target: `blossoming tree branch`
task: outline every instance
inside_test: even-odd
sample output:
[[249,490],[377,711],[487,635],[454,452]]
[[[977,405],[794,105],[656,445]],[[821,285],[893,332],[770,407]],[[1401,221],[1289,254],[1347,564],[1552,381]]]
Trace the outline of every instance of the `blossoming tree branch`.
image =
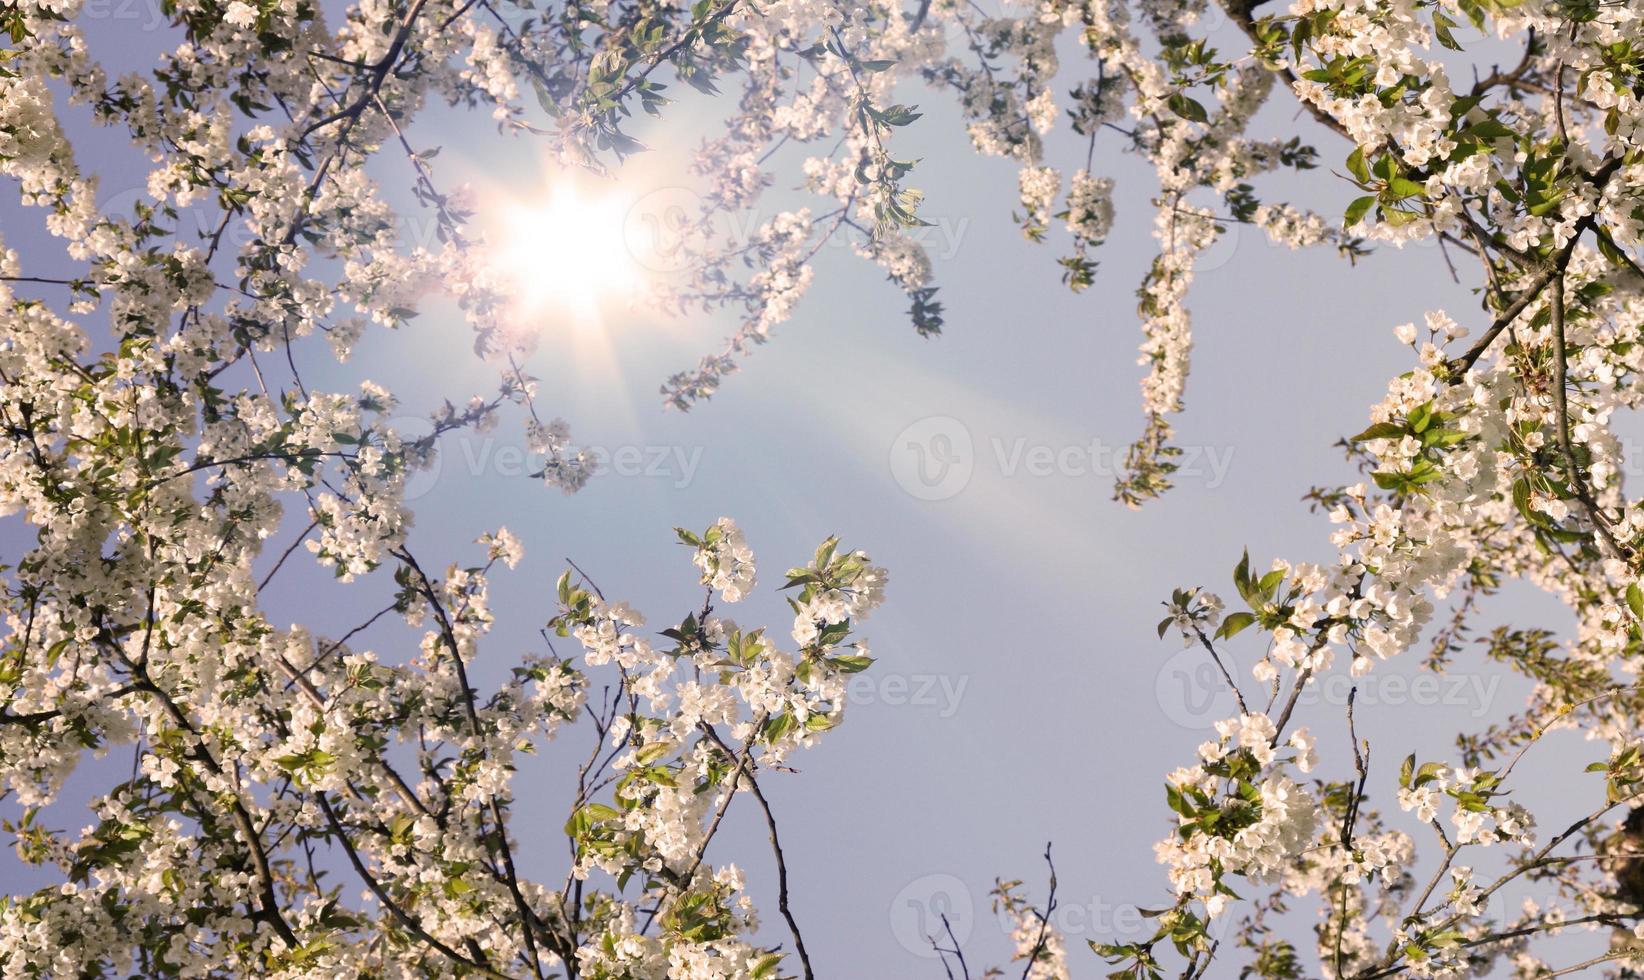
[[[1115,495],[1135,506],[1170,489],[1192,342],[1187,303],[1195,257],[1240,223],[1294,248],[1327,247],[1354,261],[1379,245],[1429,241],[1478,301],[1396,329],[1413,356],[1366,421],[1339,407],[1364,483],[1312,491],[1336,524],[1333,565],[1236,562],[1229,601],[1196,586],[1171,595],[1159,634],[1177,633],[1222,671],[1240,709],[1166,781],[1159,802],[1167,894],[1151,937],[1094,944],[1085,965],[1121,976],[1452,976],[1499,968],[1525,978],[1638,967],[1644,898],[1640,661],[1644,653],[1644,511],[1625,493],[1614,416],[1640,403],[1643,21],[1636,5],[1610,0],[1135,0],[1035,0],[996,16],[955,0],[879,2],[381,0],[323,7],[301,0],[164,0],[169,43],[150,71],[111,75],[83,27],[81,0],[3,0],[0,25],[0,171],[61,247],[0,252],[0,512],[32,529],[35,545],[4,567],[5,643],[0,652],[0,779],[16,853],[62,882],[0,904],[0,967],[6,976],[765,977],[814,974],[763,780],[843,721],[844,677],[872,665],[854,630],[883,596],[885,572],[831,539],[785,577],[795,619],[787,631],[741,628],[720,613],[755,587],[753,555],[733,521],[679,532],[705,596],[660,632],[573,569],[561,581],[543,644],[499,687],[480,689],[468,671],[494,621],[487,581],[519,560],[521,542],[500,528],[460,555],[416,555],[407,541],[406,477],[429,465],[441,434],[522,420],[543,482],[574,491],[590,471],[527,362],[537,341],[511,308],[462,188],[449,186],[414,123],[430,101],[471,107],[574,167],[617,170],[682,84],[728,104],[692,166],[709,189],[684,238],[689,276],[664,301],[677,311],[732,311],[740,325],[722,347],[662,384],[664,402],[684,410],[711,396],[802,300],[818,250],[844,238],[906,291],[912,329],[938,335],[943,311],[921,246],[918,168],[896,146],[921,113],[900,99],[919,84],[958,105],[976,150],[1020,165],[1013,212],[1029,240],[1057,244],[1067,286],[1093,287],[1117,192],[1103,165],[1125,152],[1150,162],[1157,179],[1118,196],[1153,215],[1159,252],[1139,290],[1143,422]],[[1397,655],[1443,669],[1479,602],[1509,579],[1523,579],[1567,604],[1577,626],[1568,636],[1506,626],[1483,638],[1489,656],[1534,682],[1529,704],[1434,758],[1383,759],[1357,732],[1352,701],[1329,737],[1293,726],[1298,700],[1329,671],[1361,676]],[[394,396],[364,374],[351,391],[309,385],[300,366],[347,358],[366,331],[393,330],[437,292],[460,307],[496,386],[449,396],[421,437],[393,429]],[[416,649],[380,651],[270,620],[260,595],[292,561],[394,582],[389,615],[421,634]],[[570,854],[563,880],[528,880],[515,862],[514,761],[565,728],[589,739],[563,828]],[[1582,817],[1544,829],[1511,794],[1517,762],[1557,728],[1581,729],[1594,745]],[[777,916],[762,926],[738,869],[708,854],[731,805],[751,805],[766,823],[778,878]],[[65,120],[73,110],[120,136],[150,167],[138,202],[106,213]],[[1070,974],[1049,888],[999,882],[1025,979]],[[715,216],[751,207],[774,180],[773,150],[808,148],[800,179],[819,204],[775,215],[747,242],[720,241]],[[437,224],[438,241],[410,247],[367,159],[396,160],[415,207]],[[103,774],[90,827],[65,831],[43,816],[77,770]],[[1295,172],[1329,167],[1341,200],[1324,215],[1288,203]],[[1047,160],[1042,137],[1063,125],[1086,139],[1083,160]],[[1503,914],[1490,899],[1513,881],[1536,881],[1546,900]],[[982,974],[948,933],[930,939],[949,976]],[[1301,903],[1313,908],[1311,949],[1274,923]],[[1577,928],[1598,937],[1581,960],[1547,939]],[[1269,101],[1301,111],[1278,132],[1255,123]],[[1397,802],[1425,831],[1397,830],[1371,801]],[[182,208],[211,215],[202,235],[177,219]],[[124,773],[89,760],[130,753]]]

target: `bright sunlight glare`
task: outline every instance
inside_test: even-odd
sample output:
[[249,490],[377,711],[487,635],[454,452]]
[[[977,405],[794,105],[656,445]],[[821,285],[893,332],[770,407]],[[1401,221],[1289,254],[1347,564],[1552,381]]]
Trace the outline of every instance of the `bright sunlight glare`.
[[514,203],[501,220],[497,244],[500,269],[513,283],[516,305],[523,314],[554,319],[567,318],[580,325],[598,325],[601,303],[631,295],[641,284],[638,268],[624,238],[625,201],[615,194],[587,198],[573,185],[565,182],[554,188],[545,204]]

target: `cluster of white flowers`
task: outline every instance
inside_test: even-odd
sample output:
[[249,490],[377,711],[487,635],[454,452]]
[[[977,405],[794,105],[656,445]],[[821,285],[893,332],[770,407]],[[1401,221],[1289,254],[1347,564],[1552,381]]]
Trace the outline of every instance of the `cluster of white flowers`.
[[1249,714],[1216,723],[1217,738],[1199,746],[1200,764],[1175,770],[1167,778],[1177,809],[1178,831],[1154,845],[1157,859],[1168,867],[1170,880],[1178,895],[1202,899],[1208,916],[1221,915],[1231,889],[1221,881],[1224,874],[1237,874],[1259,881],[1269,880],[1285,869],[1311,841],[1316,823],[1316,803],[1309,791],[1283,774],[1282,765],[1292,763],[1304,773],[1313,766],[1312,740],[1301,730],[1292,735],[1287,747],[1294,749],[1293,758],[1281,764],[1275,744],[1278,733],[1275,723],[1264,714]]
[[924,246],[908,235],[890,235],[879,238],[865,240],[857,248],[858,253],[872,259],[886,270],[888,277],[904,289],[911,292],[929,282],[932,274],[931,260]]
[[546,484],[560,488],[566,494],[582,489],[593,474],[594,464],[586,453],[571,446],[569,425],[563,420],[555,418],[545,425],[533,417],[526,422],[526,441],[528,449],[544,457],[539,475]]
[[1500,806],[1489,803],[1488,789],[1495,785],[1494,774],[1473,769],[1438,766],[1427,771],[1422,778],[1400,789],[1398,798],[1401,809],[1415,814],[1422,823],[1433,823],[1438,817],[1440,806],[1446,796],[1457,797],[1458,803],[1450,817],[1455,843],[1488,845],[1497,842],[1514,842],[1530,846],[1534,841],[1535,818],[1520,804],[1512,801]]
[[1083,169],[1074,175],[1067,198],[1067,230],[1077,239],[1091,245],[1101,245],[1111,231],[1114,215],[1112,196],[1114,184],[1111,178],[1095,177]]
[[[1339,826],[1322,820],[1317,839],[1282,876],[1283,893],[1297,897],[1313,894],[1320,896],[1318,943],[1320,973],[1331,980],[1342,980],[1373,966],[1383,951],[1373,938],[1368,927],[1374,918],[1397,917],[1400,901],[1411,886],[1407,869],[1415,855],[1415,845],[1410,836],[1400,831],[1374,827],[1356,827],[1349,846],[1342,845]],[[1364,822],[1374,822],[1368,814]]]
[[[761,257],[760,267],[744,285],[719,298],[724,301],[732,297],[746,310],[746,320],[720,353],[705,356],[694,371],[681,372],[669,378],[662,390],[669,404],[682,409],[716,391],[725,376],[737,368],[737,360],[753,346],[767,342],[771,330],[786,319],[812,282],[814,271],[808,262],[821,245],[808,209],[784,213],[759,229],[750,248]],[[736,249],[739,255],[747,249]]]
[[842,557],[852,570],[851,577],[810,590],[797,605],[792,633],[795,642],[804,647],[812,644],[827,626],[842,624],[866,616],[883,601],[888,576],[884,569],[868,564],[866,553],[856,552]]
[[1007,926],[1013,949],[1012,960],[1028,963],[1022,975],[1029,980],[1066,980],[1070,975],[1064,941],[1059,931],[1051,926],[1043,913],[1015,896],[1011,889],[1002,888],[996,892],[999,911]]
[[523,547],[519,540],[505,527],[494,532],[483,535],[476,542],[487,546],[487,556],[490,561],[500,561],[510,569],[514,569],[523,558]]
[[1321,215],[1299,209],[1287,204],[1272,204],[1262,203],[1254,212],[1252,221],[1265,232],[1272,241],[1281,243],[1291,248],[1305,248],[1334,241],[1336,229]]
[[1030,237],[1040,236],[1048,226],[1055,203],[1061,188],[1061,176],[1053,167],[1023,167],[1018,174],[1019,199],[1023,210],[1021,224]]
[[[573,873],[584,880],[596,868],[620,877],[641,870],[654,878],[687,876],[702,865],[703,853],[733,796],[796,749],[808,746],[842,719],[844,674],[867,667],[867,659],[838,653],[848,628],[805,645],[798,658],[781,652],[759,630],[744,632],[724,619],[688,617],[680,627],[664,632],[677,646],[661,650],[635,631],[644,621],[635,611],[572,585],[568,575],[560,583],[561,614],[554,623],[582,643],[584,662],[591,668],[615,663],[625,688],[608,703],[605,728],[614,751],[606,762],[616,774],[615,807],[589,801],[580,807],[571,824],[578,859]],[[751,556],[735,523],[724,518],[699,535],[681,530],[680,538],[697,546],[693,558],[710,589],[730,589],[752,584]],[[811,564],[792,574],[807,579],[806,602],[813,591],[855,593],[857,585],[877,590],[884,577],[857,551],[838,556],[830,539]],[[720,880],[714,903],[727,917],[727,934],[751,930],[752,912],[738,875]],[[640,943],[633,950],[650,958],[662,957],[668,950]],[[678,895],[681,902],[701,897],[701,888],[695,885]],[[863,614],[870,604],[856,603],[851,610]],[[727,950],[697,952],[715,959]]]
[[701,581],[711,589],[718,591],[722,600],[728,603],[740,602],[755,585],[756,567],[754,556],[740,528],[730,518],[722,517],[703,534],[692,560],[702,574]]

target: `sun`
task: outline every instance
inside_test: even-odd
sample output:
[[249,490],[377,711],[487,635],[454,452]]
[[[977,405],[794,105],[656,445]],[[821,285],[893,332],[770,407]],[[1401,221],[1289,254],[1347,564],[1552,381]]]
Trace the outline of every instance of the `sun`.
[[542,203],[511,201],[500,218],[496,239],[498,268],[509,280],[517,310],[524,315],[557,319],[563,316],[580,325],[598,324],[602,306],[630,298],[641,285],[639,269],[623,235],[626,202],[615,192],[593,197],[582,193],[576,185],[568,182],[554,186]]

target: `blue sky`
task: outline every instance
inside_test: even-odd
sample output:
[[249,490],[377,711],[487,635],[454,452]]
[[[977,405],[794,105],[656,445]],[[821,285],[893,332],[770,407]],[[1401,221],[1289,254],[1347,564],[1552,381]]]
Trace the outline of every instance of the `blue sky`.
[[[794,316],[712,400],[688,414],[662,411],[657,384],[717,346],[734,325],[723,317],[664,318],[607,304],[604,326],[592,331],[551,322],[529,369],[544,379],[542,406],[569,421],[579,444],[626,452],[635,475],[607,474],[568,498],[517,473],[517,432],[445,440],[439,474],[419,481],[412,549],[436,566],[469,554],[479,533],[505,524],[524,540],[527,560],[492,587],[498,626],[481,668],[499,677],[553,612],[551,586],[569,558],[663,629],[700,601],[688,556],[670,530],[734,516],[761,560],[763,589],[734,613],[740,623],[786,625],[779,573],[833,532],[891,570],[889,600],[864,627],[878,662],[856,688],[845,726],[767,781],[795,881],[794,908],[821,976],[940,976],[920,938],[937,910],[954,915],[972,964],[1004,960],[1009,948],[984,899],[994,877],[1023,878],[1042,897],[1044,842],[1054,841],[1075,976],[1103,974],[1083,940],[1138,937],[1134,905],[1166,905],[1166,883],[1150,847],[1167,830],[1162,774],[1189,759],[1220,707],[1196,688],[1199,666],[1153,632],[1171,588],[1203,584],[1225,593],[1237,558],[1331,561],[1327,522],[1299,500],[1310,486],[1354,479],[1333,442],[1363,427],[1366,409],[1412,360],[1391,329],[1439,306],[1474,324],[1477,304],[1431,248],[1382,249],[1355,268],[1327,251],[1292,253],[1237,227],[1205,257],[1189,302],[1195,318],[1193,374],[1176,434],[1204,471],[1139,512],[1111,501],[1111,461],[1140,431],[1135,290],[1151,260],[1151,170],[1103,134],[1094,169],[1117,177],[1117,222],[1092,288],[1076,296],[1059,283],[1060,230],[1044,246],[1026,242],[1014,225],[1015,165],[974,155],[946,98],[910,87],[926,117],[897,136],[897,154],[916,157],[947,324],[940,340],[919,339],[906,321],[904,295],[846,247],[822,250],[813,287]],[[1418,747],[1426,758],[1448,753],[1454,731],[1511,712],[1523,690],[1465,653],[1437,693],[1384,681],[1361,693],[1360,732],[1373,741],[1373,801],[1387,808],[1397,760]],[[409,416],[495,388],[495,370],[472,357],[468,329],[438,305],[396,334],[370,333],[348,366],[333,367],[318,346],[301,362],[310,387],[340,389],[367,376],[397,392]],[[411,132],[415,145],[444,144],[437,176],[544,190],[556,180],[528,141],[500,138],[485,116],[434,109]],[[517,782],[516,833],[525,842],[525,870],[559,877],[569,760],[586,752],[588,733],[574,727]],[[299,562],[270,591],[271,618],[340,633],[386,604],[386,582],[331,586],[329,574]],[[680,155],[714,125],[713,107],[690,101],[639,135],[655,146],[616,177],[626,196],[693,184]],[[772,926],[780,927],[757,815],[735,808],[714,856],[744,862]],[[51,275],[68,266],[10,194],[0,201],[0,228],[28,274]],[[1329,172],[1347,152],[1334,137],[1296,122],[1322,155],[1291,199],[1336,214],[1350,191]],[[910,442],[968,459],[969,480],[951,494],[909,493]],[[81,152],[111,198],[142,182],[105,132]],[[1597,753],[1557,741],[1525,764],[1527,784],[1549,792],[1548,824],[1564,815],[1553,795],[1567,785],[1550,764]],[[1499,602],[1484,620],[1562,627],[1568,620],[1552,602],[1521,588]],[[1304,707],[1327,759],[1348,745],[1339,702]],[[408,631],[386,624],[356,641],[393,660],[412,647]],[[794,200],[799,153],[783,152],[769,211]],[[1084,158],[1082,139],[1051,139],[1046,161],[1072,172]],[[1262,118],[1267,133],[1289,129],[1293,108],[1281,93]],[[0,525],[0,555],[13,560],[26,532],[14,518]],[[34,887],[34,875],[0,863],[10,888]],[[404,163],[385,154],[377,176],[404,182]],[[1414,675],[1415,655],[1384,666],[1377,677]],[[1235,642],[1234,657],[1246,671],[1257,650]],[[58,827],[82,821],[66,803]],[[1084,64],[1068,59],[1068,88]]]

